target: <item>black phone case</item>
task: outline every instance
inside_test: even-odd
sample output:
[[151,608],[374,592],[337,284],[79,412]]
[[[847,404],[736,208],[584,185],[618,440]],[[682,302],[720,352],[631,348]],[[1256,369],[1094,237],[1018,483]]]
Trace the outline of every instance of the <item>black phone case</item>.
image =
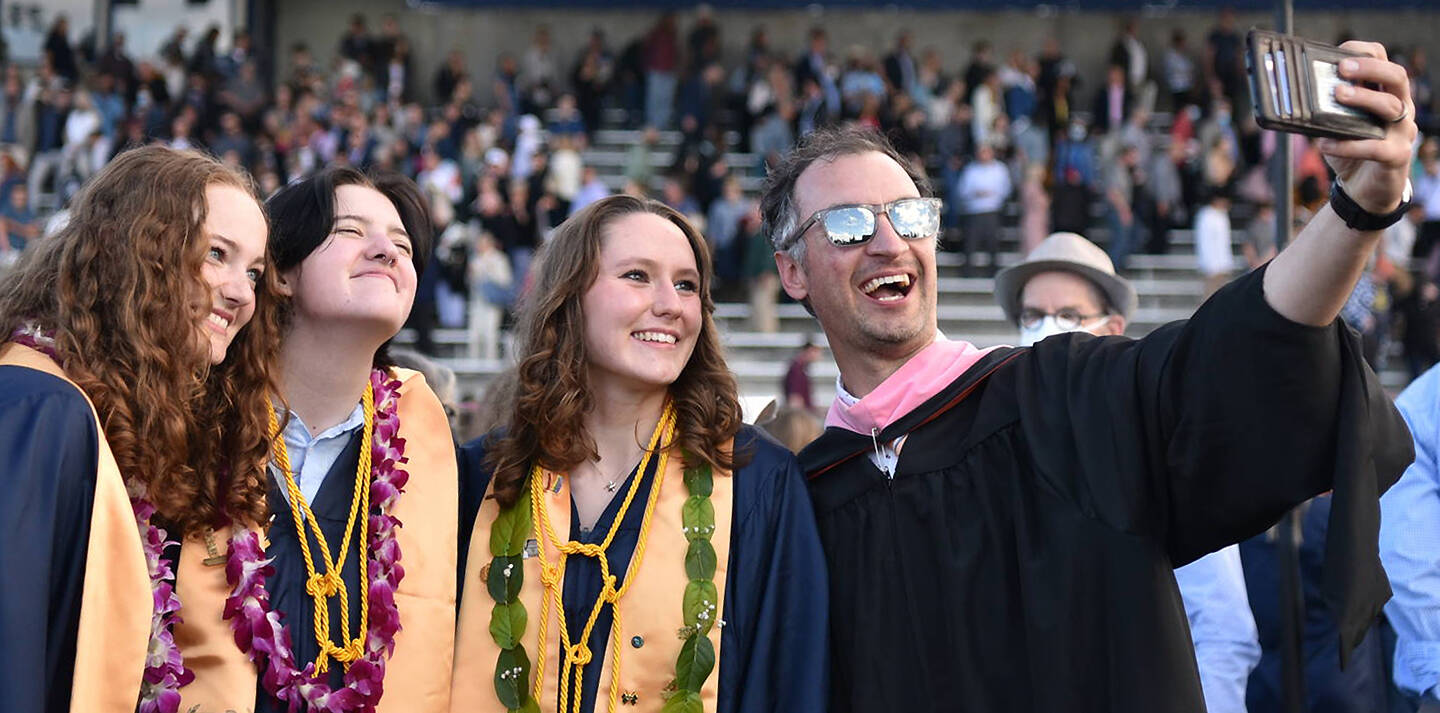
[[[1257,122],[1263,128],[1284,132],[1340,139],[1383,139],[1388,127],[1384,121],[1367,113],[1360,116],[1325,109],[1314,62],[1337,64],[1344,58],[1363,55],[1303,39],[1264,30],[1251,30],[1247,35],[1246,61],[1253,105]],[[1276,80],[1283,71],[1287,85],[1291,111],[1285,111],[1285,87],[1279,86]],[[1266,62],[1268,57],[1274,64],[1275,76],[1271,77]]]

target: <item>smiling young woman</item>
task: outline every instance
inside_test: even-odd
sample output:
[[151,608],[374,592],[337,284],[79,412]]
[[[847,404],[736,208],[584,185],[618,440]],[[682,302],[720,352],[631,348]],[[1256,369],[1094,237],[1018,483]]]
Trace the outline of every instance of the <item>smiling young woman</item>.
[[517,322],[517,366],[506,378],[503,428],[461,447],[462,550],[466,550],[453,696],[454,710],[594,711],[624,705],[626,710],[822,711],[826,666],[826,586],[811,512],[792,454],[742,424],[735,383],[724,362],[710,298],[711,260],[705,241],[683,216],[658,202],[617,195],[596,202],[557,228],[533,267],[534,282]]
[[166,545],[195,535],[216,522],[254,523],[263,516],[268,404],[252,395],[270,392],[278,338],[275,277],[266,267],[266,221],[248,178],[199,153],[148,146],[119,155],[74,199],[71,221],[59,233],[37,242],[0,285],[0,473],[6,492],[0,513],[0,627],[8,641],[0,653],[0,684],[9,711],[176,711],[177,690],[190,676],[170,634],[176,603],[172,569],[162,556]]
[[185,608],[175,636],[185,650],[196,652],[195,681],[181,690],[183,709],[277,711],[298,709],[331,713],[383,711],[448,712],[455,615],[457,477],[447,415],[421,375],[391,365],[384,348],[408,317],[433,234],[422,197],[413,183],[401,176],[368,176],[349,168],[335,168],[285,188],[267,203],[274,227],[271,243],[283,292],[279,385],[269,423],[274,455],[269,473],[268,526],[219,528],[200,546],[185,545],[179,561],[179,587]]

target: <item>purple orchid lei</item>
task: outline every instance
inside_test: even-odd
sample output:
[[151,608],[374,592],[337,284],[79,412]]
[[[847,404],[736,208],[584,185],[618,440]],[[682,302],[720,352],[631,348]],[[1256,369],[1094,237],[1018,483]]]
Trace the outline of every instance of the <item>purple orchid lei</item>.
[[[168,533],[151,521],[157,509],[146,499],[145,487],[137,483],[127,483],[127,491],[140,534],[151,585],[153,610],[149,643],[137,706],[138,713],[177,713],[180,702],[179,689],[194,680],[194,673],[184,666],[182,655],[174,640],[172,626],[182,620],[178,616],[181,606],[174,584],[175,574],[169,561],[163,557],[164,549],[177,543],[167,539]],[[53,333],[31,322],[11,333],[9,341],[40,351],[59,364],[60,360]]]
[[264,581],[274,570],[254,529],[237,527],[231,539],[226,575],[233,592],[225,603],[223,617],[230,621],[237,645],[261,669],[264,688],[277,699],[286,703],[292,713],[301,709],[325,713],[373,712],[381,697],[387,658],[393,653],[395,637],[401,627],[394,595],[404,574],[396,532],[399,521],[389,514],[408,481],[408,472],[399,467],[407,461],[404,455],[405,439],[399,437],[398,394],[401,383],[382,370],[371,371],[375,402],[368,548],[372,555],[366,563],[369,592],[369,622],[363,657],[351,663],[344,675],[344,686],[332,690],[323,676],[316,676],[313,661],[298,669],[283,615],[271,609]]
[[151,583],[154,612],[152,617],[151,634],[138,705],[138,713],[177,713],[181,700],[179,689],[194,680],[194,673],[184,666],[182,654],[174,639],[172,626],[182,621],[178,614],[182,605],[174,587],[175,574],[169,561],[161,555],[165,549],[178,543],[166,539],[167,531],[150,523],[157,509],[144,498],[144,486],[136,485],[130,488],[130,498],[141,533]]

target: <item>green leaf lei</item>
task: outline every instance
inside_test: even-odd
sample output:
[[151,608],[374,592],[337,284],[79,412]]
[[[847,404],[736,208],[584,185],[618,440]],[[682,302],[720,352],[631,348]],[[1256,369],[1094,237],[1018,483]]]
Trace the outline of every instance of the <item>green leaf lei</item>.
[[497,659],[494,681],[497,697],[508,710],[530,713],[539,713],[539,709],[529,690],[530,662],[522,643],[528,620],[528,613],[519,598],[524,579],[523,555],[525,543],[533,531],[530,488],[523,488],[515,505],[500,512],[491,528],[490,547],[493,558],[485,578],[488,591],[495,601],[489,629],[493,639],[502,650]]
[[717,556],[710,540],[716,529],[714,507],[710,500],[713,489],[713,473],[710,464],[686,451],[685,462],[698,464],[684,470],[684,481],[689,496],[682,507],[682,531],[689,542],[685,563],[686,574],[690,580],[685,589],[682,602],[685,626],[678,632],[684,642],[677,660],[675,678],[667,689],[667,699],[661,713],[700,713],[703,709],[700,694],[703,685],[716,667],[716,651],[707,635],[717,619],[719,596],[713,579],[717,564]]
[[[718,558],[710,540],[716,529],[714,508],[709,499],[713,490],[713,471],[709,464],[686,451],[685,462],[699,464],[684,470],[684,481],[689,496],[682,507],[682,531],[689,543],[684,564],[688,579],[682,602],[685,626],[678,631],[684,642],[676,662],[675,677],[666,689],[662,713],[704,713],[700,690],[715,668],[717,655],[708,635],[717,618],[719,594],[713,580]],[[498,656],[494,681],[498,699],[508,710],[526,713],[539,713],[539,706],[530,694],[530,662],[522,642],[529,615],[519,597],[524,580],[523,555],[525,544],[534,532],[530,489],[525,487],[514,506],[501,511],[492,525],[490,547],[493,558],[485,578],[488,591],[495,601],[489,631],[502,652]]]

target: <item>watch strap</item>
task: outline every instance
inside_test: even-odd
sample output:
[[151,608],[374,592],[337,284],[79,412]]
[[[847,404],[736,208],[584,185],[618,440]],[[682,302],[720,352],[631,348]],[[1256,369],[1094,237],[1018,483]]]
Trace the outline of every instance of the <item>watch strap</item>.
[[1371,213],[1360,206],[1347,194],[1338,180],[1332,182],[1329,202],[1332,209],[1351,229],[1364,232],[1384,230],[1401,220],[1411,206],[1411,194],[1407,180],[1407,187],[1401,203],[1396,209],[1386,214]]

